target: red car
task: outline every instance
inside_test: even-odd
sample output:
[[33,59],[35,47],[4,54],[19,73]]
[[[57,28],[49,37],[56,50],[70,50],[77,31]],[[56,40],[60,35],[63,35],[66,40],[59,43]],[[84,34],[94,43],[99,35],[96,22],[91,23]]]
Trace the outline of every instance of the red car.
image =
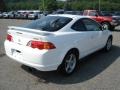
[[111,29],[109,30],[115,29],[113,28],[117,25],[114,21],[113,23],[113,20],[111,16],[103,16],[101,12],[97,10],[84,10],[83,15],[88,16],[93,19],[100,23],[101,25],[102,23],[102,26],[106,29]]

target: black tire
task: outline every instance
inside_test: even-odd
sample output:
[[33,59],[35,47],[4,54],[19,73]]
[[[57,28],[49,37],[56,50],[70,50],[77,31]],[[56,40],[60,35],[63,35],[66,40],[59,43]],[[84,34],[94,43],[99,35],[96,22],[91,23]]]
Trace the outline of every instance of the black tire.
[[[58,69],[58,71],[64,75],[68,76],[72,74],[75,70],[77,65],[78,59],[78,57],[74,51],[69,51],[65,57],[62,63]],[[73,63],[70,63],[69,58],[71,58],[72,56],[72,59]],[[70,69],[72,70],[67,70],[67,68]],[[69,65],[69,64],[71,64],[70,68]]]
[[34,20],[38,19],[38,16],[35,16]]
[[110,30],[111,26],[108,22],[103,22],[102,25],[105,30]]
[[110,26],[110,30],[113,31],[115,30],[115,26]]
[[105,51],[107,52],[111,50],[112,46],[112,37],[109,37],[104,48]]

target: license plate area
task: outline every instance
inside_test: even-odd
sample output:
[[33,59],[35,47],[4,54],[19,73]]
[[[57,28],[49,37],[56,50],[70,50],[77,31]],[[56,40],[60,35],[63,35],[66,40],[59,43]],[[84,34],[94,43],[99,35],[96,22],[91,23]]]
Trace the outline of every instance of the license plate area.
[[12,56],[17,58],[21,58],[22,56],[22,52],[19,50],[14,49],[10,50],[12,51]]

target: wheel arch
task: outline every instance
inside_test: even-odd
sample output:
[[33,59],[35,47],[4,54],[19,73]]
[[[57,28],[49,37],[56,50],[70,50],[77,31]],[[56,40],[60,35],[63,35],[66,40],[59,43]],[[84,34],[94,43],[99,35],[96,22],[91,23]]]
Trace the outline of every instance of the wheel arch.
[[110,37],[113,41],[113,35],[109,35],[108,40]]
[[80,56],[80,52],[79,49],[74,47],[75,48],[72,48],[65,51],[67,52],[65,52],[63,57],[62,55],[62,59],[61,62],[58,67],[57,70],[59,71],[60,70],[62,66],[61,66],[63,63],[65,58],[69,52],[75,52],[76,55],[79,61]]
[[69,50],[68,51],[65,56],[70,52],[71,52],[71,51],[75,53],[78,59],[79,59],[80,53],[78,49],[76,48],[72,48]]
[[79,60],[80,56],[80,52],[79,49],[74,47],[74,48],[67,49],[65,52],[65,53],[62,54],[62,58],[61,63],[61,65],[63,61],[67,54],[72,51],[75,52],[76,55]]

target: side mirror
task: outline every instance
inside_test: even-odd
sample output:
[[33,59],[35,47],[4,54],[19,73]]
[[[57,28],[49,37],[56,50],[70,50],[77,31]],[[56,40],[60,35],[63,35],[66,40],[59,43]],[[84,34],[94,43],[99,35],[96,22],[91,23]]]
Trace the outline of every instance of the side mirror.
[[104,31],[106,29],[104,27],[100,25],[99,29],[100,27],[100,30]]
[[107,28],[103,26],[101,26],[102,30],[102,31],[107,30]]
[[100,26],[100,30],[104,31],[104,27],[102,26]]

